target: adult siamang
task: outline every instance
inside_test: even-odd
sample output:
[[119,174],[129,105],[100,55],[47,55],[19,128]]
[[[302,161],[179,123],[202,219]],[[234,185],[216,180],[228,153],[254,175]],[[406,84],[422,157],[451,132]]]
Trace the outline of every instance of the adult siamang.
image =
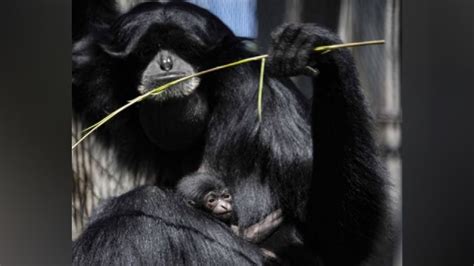
[[[260,63],[253,63],[240,65],[186,81],[123,112],[99,129],[97,137],[104,146],[114,150],[121,171],[148,176],[157,186],[140,188],[112,200],[102,206],[83,233],[73,244],[73,259],[75,264],[84,265],[99,263],[172,265],[177,264],[262,264],[264,259],[260,248],[241,239],[223,223],[187,206],[170,191],[183,176],[196,172],[211,172],[225,181],[232,193],[235,213],[240,228],[247,228],[258,223],[274,211],[281,209],[284,217],[283,227],[289,227],[297,240],[274,250],[277,256],[287,256],[293,251],[308,264],[321,261],[326,265],[359,265],[372,253],[385,218],[385,187],[374,145],[369,116],[359,84],[352,56],[346,48],[322,54],[313,53],[313,47],[341,42],[334,34],[313,24],[285,24],[273,32],[264,84],[262,120],[257,116],[257,93]],[[120,17],[109,28],[82,39],[73,48],[73,106],[75,114],[86,124],[91,124],[134,98],[166,82],[215,66],[252,56],[228,27],[208,11],[187,3],[143,3]],[[311,106],[287,77],[307,73],[307,66],[318,70],[319,75],[313,77],[314,94]]]

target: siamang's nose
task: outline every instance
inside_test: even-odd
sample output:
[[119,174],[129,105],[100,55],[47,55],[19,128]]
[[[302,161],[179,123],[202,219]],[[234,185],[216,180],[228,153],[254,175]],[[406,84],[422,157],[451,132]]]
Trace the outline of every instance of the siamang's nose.
[[167,55],[162,55],[160,58],[160,68],[164,71],[170,71],[173,67],[173,61],[171,56]]

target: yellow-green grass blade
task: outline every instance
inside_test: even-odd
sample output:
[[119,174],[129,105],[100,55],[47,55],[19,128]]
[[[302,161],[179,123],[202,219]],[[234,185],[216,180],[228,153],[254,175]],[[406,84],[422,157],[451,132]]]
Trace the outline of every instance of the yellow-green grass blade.
[[260,122],[262,119],[262,104],[263,90],[264,72],[266,58],[262,58],[261,61],[260,76],[259,81],[257,106],[258,112],[258,118]]

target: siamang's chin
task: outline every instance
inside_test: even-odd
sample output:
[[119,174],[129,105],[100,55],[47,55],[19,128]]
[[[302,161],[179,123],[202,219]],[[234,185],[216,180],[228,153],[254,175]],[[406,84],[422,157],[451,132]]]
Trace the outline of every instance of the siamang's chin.
[[[139,104],[139,117],[142,128],[150,141],[162,150],[169,151],[174,151],[186,149],[190,147],[201,140],[207,124],[209,112],[208,104],[206,98],[198,91],[188,96],[180,98],[173,97],[165,101],[153,99],[147,99]],[[171,97],[169,94],[165,97]],[[177,89],[183,89],[178,87]]]
[[[159,102],[166,101],[173,99],[177,99],[186,97],[192,94],[196,89],[199,86],[200,80],[198,77],[193,77],[193,78],[186,80],[174,85],[159,93],[155,95],[150,96],[149,98]],[[171,73],[167,75],[150,77],[143,82],[138,88],[139,94],[144,94],[150,91],[175,80],[182,78],[188,75],[183,73]]]
[[223,221],[229,221],[232,215],[232,212],[231,211],[217,215],[215,215],[217,218]]

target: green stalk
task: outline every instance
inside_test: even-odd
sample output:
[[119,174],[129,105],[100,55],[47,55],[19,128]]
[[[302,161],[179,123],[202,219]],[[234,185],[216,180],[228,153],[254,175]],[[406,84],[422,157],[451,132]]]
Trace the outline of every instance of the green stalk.
[[264,57],[261,61],[260,76],[259,80],[258,97],[258,103],[257,101],[258,109],[258,118],[260,122],[262,118],[262,106],[263,90],[264,72],[265,63],[266,59]]

